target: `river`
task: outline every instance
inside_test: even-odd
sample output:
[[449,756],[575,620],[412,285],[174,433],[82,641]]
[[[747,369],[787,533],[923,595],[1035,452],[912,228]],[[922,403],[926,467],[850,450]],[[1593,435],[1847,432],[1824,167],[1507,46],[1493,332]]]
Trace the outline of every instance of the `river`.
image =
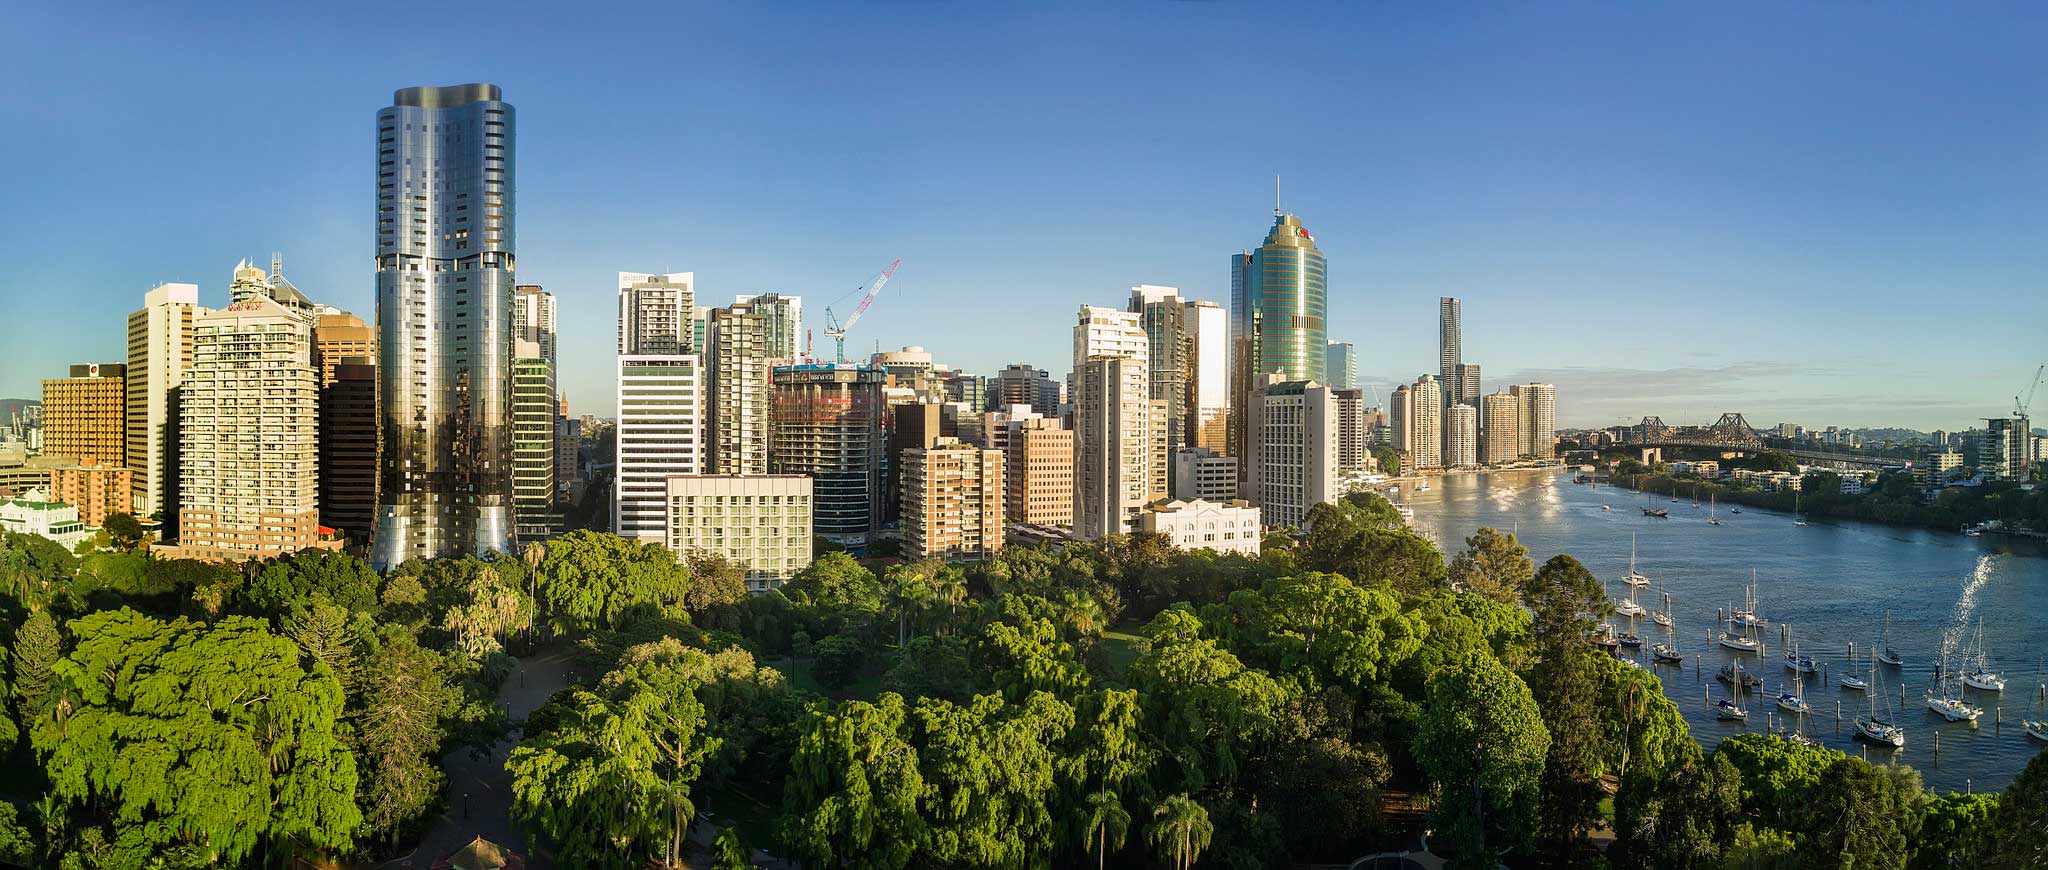
[[[1451,475],[1430,480],[1430,491],[1404,493],[1416,527],[1452,556],[1479,526],[1515,532],[1538,564],[1559,553],[1571,553],[1609,585],[1610,596],[1624,597],[1632,534],[1637,539],[1637,569],[1655,582],[1638,596],[1645,609],[1657,610],[1668,591],[1675,627],[1666,630],[1640,618],[1635,629],[1646,646],[1624,653],[1648,663],[1648,644],[1675,641],[1685,658],[1683,666],[1658,668],[1666,692],[1684,713],[1696,737],[1709,746],[1734,733],[1787,727],[1773,700],[1793,675],[1782,663],[1784,631],[1801,652],[1827,666],[1825,678],[1807,676],[1804,695],[1816,712],[1804,721],[1804,733],[1828,746],[1877,761],[1891,757],[1920,769],[1928,787],[1939,791],[2002,790],[2045,744],[2026,736],[2021,720],[2047,718],[2042,688],[2048,677],[2048,548],[2037,541],[1816,519],[1797,527],[1790,515],[1753,508],[1718,508],[1719,527],[1708,523],[1709,505],[1573,482],[1574,472]],[[1976,724],[1945,722],[1921,701],[1946,646],[1957,669],[1981,619],[1990,664],[2009,680],[2003,695],[1966,689],[1965,699],[1986,711]],[[1880,667],[1878,677],[1908,743],[1894,754],[1854,738],[1854,718],[1868,708],[1866,694],[1838,686],[1852,641],[1859,659],[1850,672],[1868,679],[1870,650],[1890,611],[1890,643],[1905,659],[1903,668]],[[1753,568],[1757,576],[1765,655],[1737,654],[1708,641],[1722,609],[1740,605]],[[1728,696],[1713,674],[1740,655],[1766,689],[1747,697],[1748,723],[1719,721],[1707,708],[1704,695]],[[1644,505],[1669,511],[1669,520],[1643,516]]]

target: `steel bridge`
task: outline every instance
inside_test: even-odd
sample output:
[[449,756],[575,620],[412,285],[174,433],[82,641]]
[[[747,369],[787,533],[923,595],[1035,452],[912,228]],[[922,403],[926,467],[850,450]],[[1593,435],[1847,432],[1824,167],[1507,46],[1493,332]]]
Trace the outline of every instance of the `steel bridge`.
[[1787,454],[1809,465],[1855,468],[1881,468],[1906,464],[1900,459],[1794,448],[1769,448],[1763,437],[1747,424],[1741,412],[1727,412],[1710,426],[1670,426],[1654,415],[1629,428],[1628,446],[1664,448],[1691,448],[1731,452],[1756,453],[1768,449]]

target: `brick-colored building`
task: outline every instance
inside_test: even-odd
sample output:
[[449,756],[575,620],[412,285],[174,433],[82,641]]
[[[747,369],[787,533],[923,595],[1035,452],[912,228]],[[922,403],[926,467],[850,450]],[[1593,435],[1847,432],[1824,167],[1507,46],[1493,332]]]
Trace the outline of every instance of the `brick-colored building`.
[[43,455],[64,456],[118,466],[124,463],[126,447],[126,364],[82,364],[70,366],[70,377],[44,380],[42,386]]
[[1014,522],[1054,526],[1071,526],[1074,518],[1074,463],[1073,430],[1064,428],[1060,419],[1054,417],[1011,421],[1006,446],[1006,505],[1008,518]]
[[1004,539],[1003,453],[963,443],[957,438],[942,437],[930,447],[903,451],[902,525],[904,550],[907,555],[958,558],[989,558],[1000,552]]
[[109,513],[129,513],[131,506],[132,472],[127,468],[84,458],[76,464],[53,468],[49,472],[49,491],[52,499],[75,506],[83,523],[93,527],[103,526]]

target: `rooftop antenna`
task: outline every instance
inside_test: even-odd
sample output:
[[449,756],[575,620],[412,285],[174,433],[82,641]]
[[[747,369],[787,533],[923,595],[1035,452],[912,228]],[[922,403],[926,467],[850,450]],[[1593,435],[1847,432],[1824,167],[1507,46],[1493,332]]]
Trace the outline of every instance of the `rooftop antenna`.
[[270,273],[270,280],[274,282],[281,278],[281,252],[273,252]]
[[1283,214],[1281,204],[1281,176],[1276,173],[1275,182],[1275,206],[1274,213],[1277,218]]

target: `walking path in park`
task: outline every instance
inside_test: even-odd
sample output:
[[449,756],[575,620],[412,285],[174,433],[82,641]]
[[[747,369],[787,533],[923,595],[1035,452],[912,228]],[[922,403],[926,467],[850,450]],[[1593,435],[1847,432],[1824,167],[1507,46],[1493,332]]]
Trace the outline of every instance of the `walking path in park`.
[[[426,868],[480,836],[525,856],[528,868],[552,868],[552,863],[530,851],[525,836],[510,820],[511,782],[504,765],[521,732],[514,728],[480,760],[468,747],[453,748],[440,759],[447,776],[444,812],[432,821],[415,851],[378,865],[382,868]],[[571,682],[572,659],[569,649],[557,647],[540,649],[531,657],[520,659],[498,694],[498,703],[510,719],[522,719]]]

